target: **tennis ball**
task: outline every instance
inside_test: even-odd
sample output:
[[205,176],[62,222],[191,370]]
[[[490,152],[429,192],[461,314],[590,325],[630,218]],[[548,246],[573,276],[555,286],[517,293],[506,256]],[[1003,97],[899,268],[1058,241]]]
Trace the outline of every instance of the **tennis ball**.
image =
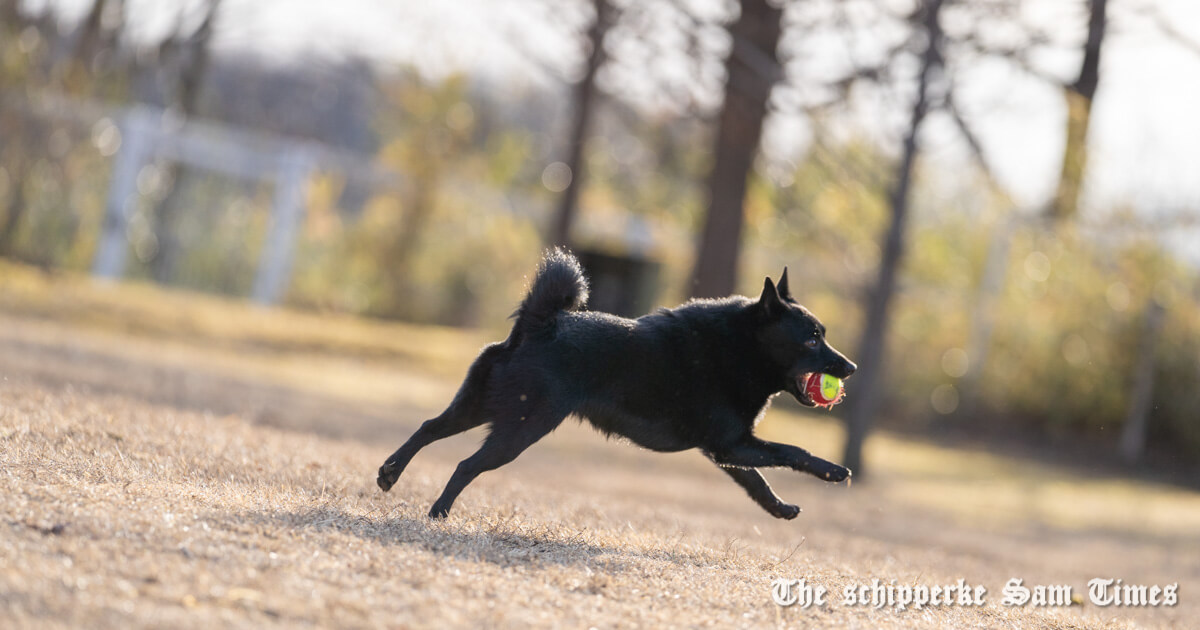
[[811,373],[805,384],[805,392],[818,406],[831,407],[837,404],[842,400],[844,393],[843,380],[828,374]]

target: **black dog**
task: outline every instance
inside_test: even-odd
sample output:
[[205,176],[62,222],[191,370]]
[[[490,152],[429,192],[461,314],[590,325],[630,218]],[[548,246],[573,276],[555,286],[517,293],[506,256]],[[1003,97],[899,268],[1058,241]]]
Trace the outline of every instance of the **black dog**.
[[490,433],[477,452],[460,463],[429,515],[444,518],[461,491],[480,474],[511,462],[524,450],[556,428],[568,414],[580,415],[607,435],[620,435],[652,451],[671,452],[699,448],[749,493],[756,502],[775,517],[791,519],[801,510],[779,499],[755,467],[789,467],[835,483],[848,478],[851,471],[793,446],[759,440],[751,432],[773,396],[785,389],[807,407],[815,404],[801,386],[809,373],[821,372],[844,378],[853,374],[857,366],[825,342],[825,327],[789,295],[786,268],[777,287],[768,277],[758,301],[739,296],[716,300],[700,300],[631,320],[599,312],[576,312],[586,302],[588,286],[576,258],[559,249],[545,255],[527,296],[515,314],[516,322],[507,340],[484,347],[447,410],[427,422],[379,468],[377,484],[389,491],[417,451],[432,442],[490,422]]

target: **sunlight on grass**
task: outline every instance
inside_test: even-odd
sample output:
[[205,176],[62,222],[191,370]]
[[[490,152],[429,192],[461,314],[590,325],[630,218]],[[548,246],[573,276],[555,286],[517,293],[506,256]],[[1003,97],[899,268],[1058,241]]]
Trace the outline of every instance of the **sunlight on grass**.
[[[1094,569],[1168,582],[1194,576],[1193,560],[1175,557],[1174,549],[1200,529],[1200,497],[1188,491],[1146,482],[1088,477],[1069,468],[980,451],[957,450],[879,431],[866,445],[872,476],[848,489],[784,471],[767,472],[806,512],[794,522],[771,519],[694,452],[665,457],[609,442],[573,424],[472,486],[447,521],[431,522],[423,516],[472,438],[464,436],[422,452],[392,493],[374,487],[374,466],[426,411],[444,406],[488,334],[260,308],[229,300],[134,285],[95,286],[88,280],[0,264],[0,367],[0,504],[10,516],[0,555],[0,591],[13,594],[6,613],[21,627],[43,627],[50,617],[71,626],[130,627],[131,618],[153,627],[431,626],[416,619],[461,626],[588,627],[603,617],[621,626],[1006,627],[1125,627],[1102,609],[957,608],[898,615],[872,608],[778,609],[769,599],[773,576],[804,576],[837,589],[882,576],[909,582],[950,582],[960,576],[998,588],[1017,562],[1024,576],[1084,583]],[[843,429],[831,415],[803,412],[782,402],[767,412],[760,433],[839,460]],[[1178,607],[1121,611],[1166,627],[1192,615],[1189,601]],[[1062,576],[1058,563],[1088,564]],[[552,625],[546,601],[561,615]],[[207,411],[223,400],[227,411]]]
[[[496,333],[371,321],[353,317],[258,308],[240,301],[161,289],[143,284],[97,285],[87,278],[47,273],[0,262],[0,311],[37,321],[21,321],[21,335],[50,344],[62,333],[61,324],[78,328],[73,343],[102,351],[138,355],[141,360],[174,361],[180,369],[203,367],[220,373],[270,379],[295,388],[379,404],[400,400],[435,411],[447,401],[480,346]],[[866,455],[872,469],[867,484],[894,499],[936,510],[978,526],[1001,527],[1019,523],[1058,528],[1110,530],[1136,536],[1182,536],[1200,530],[1200,495],[1184,489],[1137,480],[1089,477],[1070,468],[978,450],[955,449],[879,431],[868,441]],[[820,456],[840,460],[843,435],[841,424],[830,415],[801,411],[782,403],[769,411],[759,430],[765,437],[800,445]]]
[[[1200,530],[1200,494],[1168,485],[1132,479],[1087,476],[1069,468],[977,450],[954,449],[882,432],[875,433],[866,444],[866,459],[871,465],[870,485],[890,494],[894,499],[934,509],[979,526],[1005,527],[1023,523],[1072,530],[1107,530],[1137,537],[1188,537]],[[840,458],[844,430],[836,420],[811,413],[774,409],[760,431],[771,439],[805,445],[808,450],[826,457]]]
[[269,353],[306,352],[366,360],[396,361],[419,366],[421,370],[447,376],[460,374],[487,338],[485,334],[456,329],[369,320],[349,316],[257,307],[244,301],[181,291],[175,291],[140,283],[103,284],[88,278],[69,274],[46,274],[36,269],[0,261],[0,311],[18,315],[152,339],[164,339]]

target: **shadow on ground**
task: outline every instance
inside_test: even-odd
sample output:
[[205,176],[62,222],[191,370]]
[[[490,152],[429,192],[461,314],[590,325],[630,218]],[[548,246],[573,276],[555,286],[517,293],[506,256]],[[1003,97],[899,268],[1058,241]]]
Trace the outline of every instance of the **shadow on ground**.
[[434,520],[418,514],[416,506],[400,506],[402,510],[414,512],[409,514],[374,517],[329,507],[283,512],[266,511],[243,513],[233,517],[236,521],[253,523],[266,527],[291,531],[309,529],[318,532],[333,530],[387,546],[416,547],[435,554],[470,561],[484,561],[501,567],[550,565],[583,566],[614,573],[629,569],[632,560],[652,560],[681,566],[704,567],[721,566],[726,562],[719,554],[689,549],[669,548],[640,549],[631,545],[611,546],[591,543],[585,530],[566,538],[553,534],[541,525],[526,523],[515,514],[484,519],[460,520]]

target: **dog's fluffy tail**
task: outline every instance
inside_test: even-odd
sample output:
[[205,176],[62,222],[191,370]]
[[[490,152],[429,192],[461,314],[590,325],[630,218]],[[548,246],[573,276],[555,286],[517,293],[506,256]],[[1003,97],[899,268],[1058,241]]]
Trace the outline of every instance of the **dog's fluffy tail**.
[[547,252],[543,257],[529,291],[514,315],[516,319],[513,332],[513,340],[517,341],[527,333],[543,330],[552,325],[557,315],[563,311],[578,310],[584,306],[588,297],[588,283],[578,260],[565,249],[557,248]]

